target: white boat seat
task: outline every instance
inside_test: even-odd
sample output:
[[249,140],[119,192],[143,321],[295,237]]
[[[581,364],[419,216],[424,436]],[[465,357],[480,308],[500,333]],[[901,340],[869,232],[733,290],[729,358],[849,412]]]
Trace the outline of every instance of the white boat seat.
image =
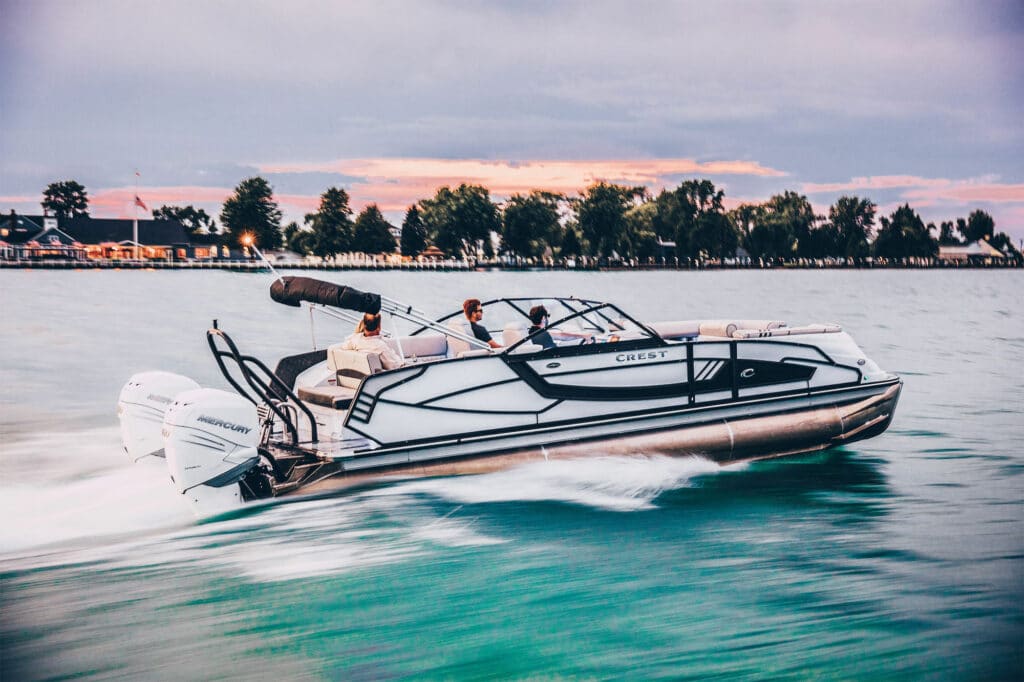
[[300,400],[322,406],[342,410],[348,409],[355,394],[355,389],[342,386],[319,386],[315,387],[299,387],[296,392]]
[[503,345],[506,347],[510,347],[524,338],[527,334],[527,330],[525,326],[514,323],[507,323],[504,328],[502,335]]
[[328,368],[335,372],[338,385],[352,389],[357,388],[365,376],[377,373],[383,370],[383,365],[379,353],[344,349],[337,346],[333,346],[328,349]]
[[446,358],[448,353],[448,342],[446,336],[439,334],[426,334],[414,336],[406,336],[396,339],[391,337],[385,340],[397,354],[400,346],[402,354],[407,361],[414,362],[427,362]]
[[327,348],[327,367],[335,373],[337,385],[327,385],[299,387],[297,393],[299,399],[314,404],[340,410],[348,409],[362,380],[367,376],[382,371],[383,367],[379,353],[343,349],[338,345]]
[[[453,337],[447,337],[448,353],[449,357],[461,357],[461,354],[473,350],[476,348],[466,341]],[[461,320],[451,320],[446,324],[449,329],[467,336],[472,336],[472,331],[468,323]]]
[[648,326],[664,339],[677,339],[697,336],[700,332],[700,321],[663,321],[651,323]]

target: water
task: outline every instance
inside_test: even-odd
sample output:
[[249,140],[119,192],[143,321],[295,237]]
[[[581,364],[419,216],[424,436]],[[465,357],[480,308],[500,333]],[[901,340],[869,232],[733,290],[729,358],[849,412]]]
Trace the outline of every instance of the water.
[[[844,271],[657,273],[328,273],[325,277],[415,303],[434,315],[456,308],[465,296],[572,294],[616,301],[643,319],[770,317],[800,323],[839,320],[882,367],[902,375],[906,383],[895,421],[883,436],[817,455],[724,468],[698,458],[610,457],[543,463],[485,476],[392,483],[337,497],[280,504],[201,524],[193,519],[158,467],[132,466],[120,450],[114,408],[119,387],[135,371],[160,368],[189,374],[205,385],[222,386],[202,335],[213,317],[245,348],[268,360],[310,347],[308,315],[269,301],[266,277],[228,272],[0,272],[3,359],[0,382],[0,675],[5,679],[360,679],[421,678],[1019,679],[1024,677],[1024,385],[1020,368],[1024,342],[1021,272]],[[321,342],[346,332],[320,325]]]

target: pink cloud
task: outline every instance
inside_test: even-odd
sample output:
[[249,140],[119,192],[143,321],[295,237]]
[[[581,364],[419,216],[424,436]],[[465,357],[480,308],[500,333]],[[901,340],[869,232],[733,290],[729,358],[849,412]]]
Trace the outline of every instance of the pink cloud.
[[1009,184],[997,182],[991,177],[960,179],[930,178],[901,175],[858,177],[842,183],[803,183],[801,191],[808,194],[833,193],[870,190],[905,190],[899,193],[902,199],[925,205],[940,203],[1024,203],[1024,184]]
[[263,164],[259,169],[265,173],[327,172],[363,178],[361,182],[352,183],[352,196],[368,196],[390,210],[409,205],[418,199],[430,196],[441,186],[465,183],[478,184],[488,187],[495,196],[504,197],[537,189],[568,193],[574,193],[599,180],[628,184],[653,186],[669,184],[670,178],[682,175],[749,175],[765,177],[783,177],[784,172],[749,161],[730,161],[700,162],[690,159],[563,161],[534,161],[516,162],[469,159],[384,158],[380,159],[346,159],[321,163],[305,163]]
[[876,176],[856,177],[847,182],[835,183],[803,183],[801,191],[808,194],[864,190],[876,189],[877,190],[896,189],[908,187],[925,187],[945,185],[953,181],[942,179],[934,179],[903,175],[888,175],[886,176]]
[[[138,195],[148,207],[149,212],[140,212],[140,217],[144,213],[148,216],[151,211],[163,205],[192,205],[209,211],[214,210],[213,216],[219,213],[221,204],[233,191],[225,188],[194,186],[176,186],[164,187],[148,186],[138,188]],[[133,186],[104,189],[90,193],[89,202],[91,215],[121,218],[130,218],[135,215],[134,200],[137,191]]]
[[908,190],[903,195],[906,199],[974,203],[1024,203],[1024,184],[997,184],[989,183],[975,184],[969,183],[965,184],[955,183],[949,186]]

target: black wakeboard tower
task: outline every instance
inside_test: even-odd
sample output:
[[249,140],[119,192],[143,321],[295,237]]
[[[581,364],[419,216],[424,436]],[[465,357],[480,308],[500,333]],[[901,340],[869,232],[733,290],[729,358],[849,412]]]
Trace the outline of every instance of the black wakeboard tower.
[[[292,391],[297,374],[313,365],[326,359],[326,350],[321,349],[282,358],[273,372],[257,358],[242,354],[231,338],[222,330],[215,321],[207,333],[208,344],[222,374],[236,392],[257,406],[264,405],[280,419],[293,445],[298,445],[297,411],[301,411],[309,422],[313,440],[318,440],[315,418]],[[420,330],[429,328],[449,336],[459,338],[474,346],[487,346],[474,337],[443,325],[411,307],[375,293],[361,291],[351,287],[307,277],[286,276],[277,278],[270,287],[270,295],[274,301],[298,308],[305,302],[326,312],[336,308],[347,320],[359,317],[345,311],[375,314],[383,312],[423,325]]]

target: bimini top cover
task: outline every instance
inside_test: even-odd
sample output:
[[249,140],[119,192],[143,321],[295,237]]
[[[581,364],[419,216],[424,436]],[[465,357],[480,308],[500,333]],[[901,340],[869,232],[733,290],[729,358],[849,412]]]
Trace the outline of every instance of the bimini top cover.
[[350,287],[306,277],[285,276],[273,282],[270,289],[271,298],[277,302],[292,306],[300,307],[302,300],[366,313],[377,314],[381,308],[381,298],[379,294],[362,292]]

